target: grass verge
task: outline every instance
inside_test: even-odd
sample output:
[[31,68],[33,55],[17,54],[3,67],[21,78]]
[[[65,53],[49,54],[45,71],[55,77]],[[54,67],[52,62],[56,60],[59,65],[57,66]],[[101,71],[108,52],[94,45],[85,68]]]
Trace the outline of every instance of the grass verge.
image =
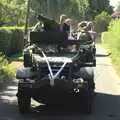
[[120,60],[120,55],[117,53],[116,53],[110,49],[108,45],[106,44],[102,44],[102,47],[106,49],[109,53],[111,53],[110,57],[114,68],[118,76],[120,77],[120,63],[119,58]]
[[102,41],[103,45],[102,46],[108,50],[111,54],[111,56],[110,56],[112,60],[113,65],[118,75],[120,76],[120,34],[119,36],[120,32],[120,20],[116,20],[114,21],[113,21],[110,23],[108,32],[104,32],[102,35]]

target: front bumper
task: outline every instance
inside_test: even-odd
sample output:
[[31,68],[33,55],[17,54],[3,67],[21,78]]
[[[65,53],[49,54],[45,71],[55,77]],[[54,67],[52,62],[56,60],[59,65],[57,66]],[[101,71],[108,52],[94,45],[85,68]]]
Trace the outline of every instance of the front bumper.
[[[42,100],[48,103],[48,101],[54,101],[65,100],[63,101],[68,100],[74,98],[78,96],[81,96],[82,97],[87,90],[87,87],[83,86],[82,88],[82,86],[78,88],[75,88],[70,86],[66,87],[56,86],[51,87],[50,85],[44,85],[42,86],[38,84],[34,83],[23,82],[19,82],[18,87],[24,91],[24,96],[30,96],[36,100],[38,101]],[[17,96],[21,95],[21,94],[18,90]]]

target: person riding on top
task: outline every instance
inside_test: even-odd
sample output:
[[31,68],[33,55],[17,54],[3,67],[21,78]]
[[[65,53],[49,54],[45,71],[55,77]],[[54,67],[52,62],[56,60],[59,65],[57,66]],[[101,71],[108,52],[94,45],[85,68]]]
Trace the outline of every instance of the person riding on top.
[[71,29],[71,24],[72,20],[69,18],[65,19],[65,20],[63,24],[63,31],[65,31],[69,33],[72,31],[70,31]]
[[79,23],[78,22],[78,26],[77,33],[78,31],[77,40],[81,39],[84,40],[92,40],[91,34],[89,32],[90,26],[88,26],[88,22],[87,21],[83,21]]
[[64,31],[63,28],[65,24],[66,23],[64,23],[67,18],[67,15],[63,14],[61,15],[60,16],[60,23],[59,21],[60,26],[60,30],[63,31]]

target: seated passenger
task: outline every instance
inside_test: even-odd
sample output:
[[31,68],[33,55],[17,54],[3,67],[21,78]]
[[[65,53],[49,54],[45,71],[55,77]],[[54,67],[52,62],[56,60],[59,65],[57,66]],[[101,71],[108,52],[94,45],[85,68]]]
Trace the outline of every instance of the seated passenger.
[[60,30],[63,31],[63,27],[65,19],[67,19],[67,15],[63,14],[61,15],[60,16],[60,20],[59,24],[60,26]]
[[79,23],[78,22],[78,26],[77,33],[78,31],[77,40],[92,40],[92,37],[90,32],[89,31],[91,28],[90,23],[89,25],[87,21],[83,21]]
[[67,47],[69,53],[70,52],[76,52],[77,50],[77,46],[75,45],[70,45]]
[[68,34],[68,39],[71,40],[75,40],[75,38],[73,36],[72,24],[72,20],[68,18],[68,19],[65,20],[63,27],[63,31],[66,31]]
[[93,41],[95,41],[96,36],[95,38],[96,35],[96,31],[95,33],[94,28],[93,22],[88,22],[87,24],[88,30],[91,36]]
[[78,51],[77,50],[77,45],[73,44],[74,45],[67,45],[63,46],[65,45],[61,46],[60,45],[59,51],[61,52],[65,52],[70,53]]
[[47,31],[60,31],[59,24],[55,21],[51,19],[49,19],[40,15],[37,16],[39,17],[37,17],[39,21],[42,21],[44,25],[44,30]]
[[63,31],[65,31],[69,33],[70,33],[70,26],[71,22],[70,19],[66,19],[63,24]]
[[80,32],[83,28],[87,26],[87,21],[83,21],[79,23],[78,22],[77,28],[77,32]]
[[70,31],[71,18],[70,20],[67,16],[68,15],[63,14],[60,16],[60,23],[59,21],[61,31],[71,32]]
[[87,27],[84,27],[79,33],[78,31],[77,40],[83,40],[87,41],[92,40],[92,38],[90,34],[87,29]]

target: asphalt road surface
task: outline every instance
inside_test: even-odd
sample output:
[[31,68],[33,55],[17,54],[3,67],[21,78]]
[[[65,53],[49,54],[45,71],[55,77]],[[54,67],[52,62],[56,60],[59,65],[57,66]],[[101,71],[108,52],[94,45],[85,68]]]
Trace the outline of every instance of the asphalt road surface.
[[[24,115],[24,116],[19,114],[17,106],[16,94],[17,88],[17,81],[13,81],[7,88],[2,91],[0,91],[0,120],[57,120],[55,119],[60,120],[120,120],[120,79],[116,74],[113,68],[109,57],[106,51],[100,47],[97,47],[97,67],[93,69],[95,69],[95,75],[96,91],[96,95],[94,99],[93,109],[93,113],[90,115],[83,114],[80,112],[75,112],[72,108],[68,110],[60,109],[53,109],[36,112],[38,111],[36,111],[28,115]],[[33,103],[33,105],[37,105],[37,103]]]

